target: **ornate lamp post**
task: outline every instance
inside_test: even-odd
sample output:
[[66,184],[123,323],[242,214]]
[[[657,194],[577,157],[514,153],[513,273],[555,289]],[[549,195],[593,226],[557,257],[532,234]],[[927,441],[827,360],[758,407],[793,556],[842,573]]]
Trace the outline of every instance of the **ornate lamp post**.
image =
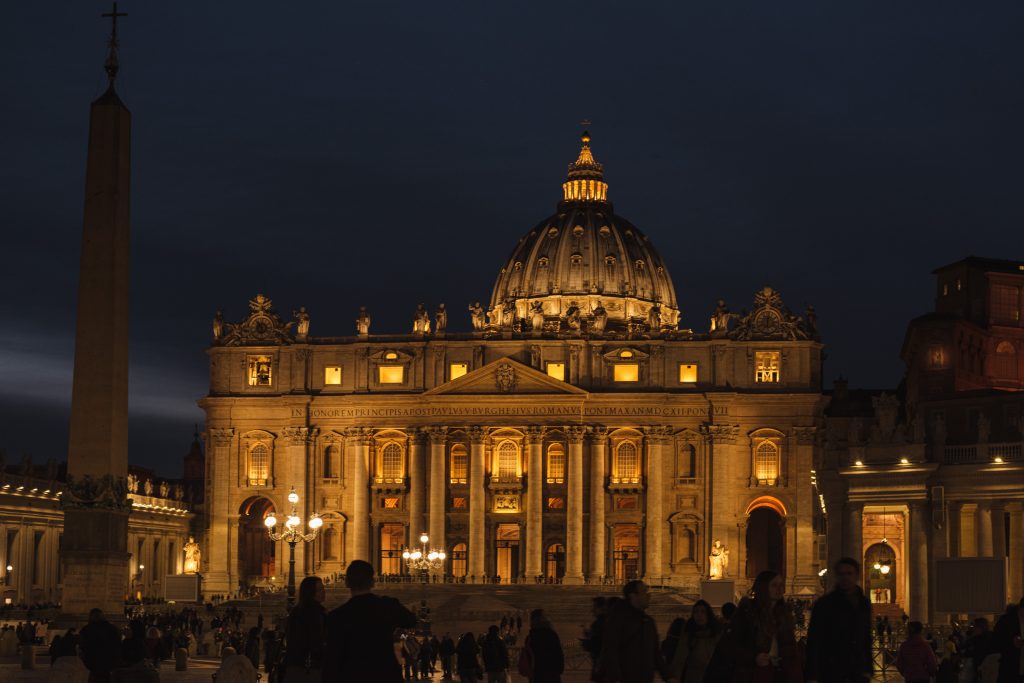
[[295,545],[300,542],[312,542],[316,537],[324,521],[317,513],[313,513],[307,523],[310,533],[301,532],[302,520],[298,513],[297,506],[299,498],[293,487],[288,495],[287,499],[291,506],[291,510],[284,523],[285,529],[280,534],[276,530],[278,520],[274,514],[270,513],[265,519],[264,523],[267,528],[270,539],[274,541],[284,540],[289,546],[289,567],[287,589],[287,606],[289,610],[295,605]]
[[403,550],[402,557],[409,571],[426,573],[440,569],[443,565],[446,555],[442,550],[436,550],[428,549],[429,539],[428,534],[424,533],[419,536],[420,545],[420,549],[411,549],[407,548]]

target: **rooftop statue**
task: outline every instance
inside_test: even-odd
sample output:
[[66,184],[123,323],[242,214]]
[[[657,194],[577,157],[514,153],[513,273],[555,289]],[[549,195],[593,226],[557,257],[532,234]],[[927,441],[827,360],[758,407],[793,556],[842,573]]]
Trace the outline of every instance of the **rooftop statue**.
[[310,323],[310,317],[304,306],[301,306],[298,311],[293,311],[293,317],[295,318],[297,325],[296,331],[298,339],[299,338],[305,339],[308,335]]
[[580,318],[580,311],[575,301],[573,301],[566,310],[565,317],[567,327],[571,330],[578,331],[581,325]]
[[219,341],[223,335],[224,327],[224,320],[222,312],[223,311],[217,310],[214,315],[212,327],[213,337],[215,341]]
[[601,335],[607,327],[608,315],[600,300],[598,300],[597,304],[593,311],[593,318],[592,329],[596,334]]
[[660,334],[662,323],[660,307],[655,303],[648,311],[648,324],[651,334]]
[[445,332],[447,324],[447,312],[444,303],[440,303],[435,314],[435,329],[436,333],[441,334]]
[[532,331],[536,334],[540,334],[543,330],[545,319],[544,307],[542,301],[535,301],[531,303],[530,310],[530,319]]
[[359,309],[359,314],[355,322],[356,324],[357,333],[361,336],[368,336],[371,322],[370,314],[369,316],[366,306],[361,306]]
[[471,314],[471,319],[474,331],[482,331],[485,327],[485,315],[484,310],[479,301],[469,304],[468,309]]
[[419,304],[414,314],[413,329],[413,333],[422,335],[430,333],[430,318],[423,304]]

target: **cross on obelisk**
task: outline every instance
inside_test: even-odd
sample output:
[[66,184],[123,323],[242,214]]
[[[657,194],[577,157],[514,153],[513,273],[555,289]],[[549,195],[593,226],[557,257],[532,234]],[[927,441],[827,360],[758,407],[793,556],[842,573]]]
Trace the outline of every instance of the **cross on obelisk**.
[[117,2],[113,2],[111,12],[104,13],[100,16],[104,18],[110,17],[112,21],[112,29],[109,41],[109,53],[105,66],[110,84],[112,85],[117,75],[119,67],[118,54],[117,21],[118,17],[125,17],[128,13],[119,13],[117,9]]
[[64,531],[61,558],[64,568],[62,599],[63,619],[71,625],[82,622],[92,608],[100,608],[112,619],[121,616],[128,578],[127,530],[130,505],[126,487],[127,459],[129,303],[129,222],[131,115],[113,89],[118,67],[116,21],[121,15],[115,3],[112,12],[103,14],[114,21],[106,67],[110,83],[105,93],[91,103],[78,294],[67,478],[61,501],[64,513]]

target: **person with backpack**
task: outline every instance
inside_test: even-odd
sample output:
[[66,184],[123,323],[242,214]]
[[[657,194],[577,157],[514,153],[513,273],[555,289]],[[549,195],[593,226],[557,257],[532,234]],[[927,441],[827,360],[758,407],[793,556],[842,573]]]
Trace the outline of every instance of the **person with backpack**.
[[684,623],[677,633],[673,642],[668,638],[662,643],[662,652],[667,664],[667,679],[685,683],[702,683],[707,668],[719,640],[721,629],[710,604],[703,600],[699,600],[694,604],[689,620]]
[[530,614],[530,629],[521,651],[518,666],[519,673],[527,678],[530,683],[561,683],[561,675],[564,671],[564,655],[559,638],[545,614],[543,609],[533,609]]

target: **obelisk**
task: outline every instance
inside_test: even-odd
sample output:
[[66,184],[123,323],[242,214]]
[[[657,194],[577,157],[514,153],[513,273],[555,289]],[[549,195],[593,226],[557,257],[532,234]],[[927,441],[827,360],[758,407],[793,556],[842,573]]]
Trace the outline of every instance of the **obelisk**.
[[114,85],[118,70],[117,19],[120,15],[115,2],[112,13],[102,15],[114,20],[106,65],[109,87],[91,106],[86,171],[84,215],[80,268],[68,461],[68,482],[61,500],[64,510],[62,611],[67,619],[83,619],[92,607],[99,607],[111,618],[120,618],[129,578],[127,543],[129,504],[126,496],[128,385],[130,113],[116,93]]

